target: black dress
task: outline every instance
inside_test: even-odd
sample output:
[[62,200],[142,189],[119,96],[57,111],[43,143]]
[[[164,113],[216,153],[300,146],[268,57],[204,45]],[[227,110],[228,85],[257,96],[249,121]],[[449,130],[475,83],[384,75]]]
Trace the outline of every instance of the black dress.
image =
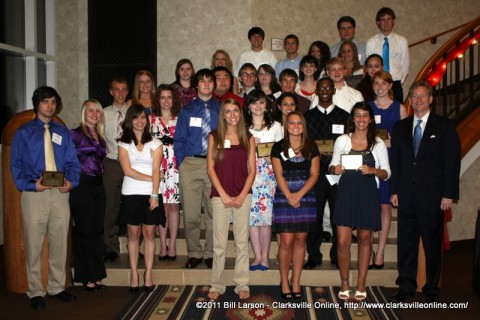
[[[363,229],[377,231],[381,229],[381,210],[379,194],[375,177],[374,175],[363,175],[361,171],[355,170],[347,170],[341,176],[337,188],[333,222],[335,225],[352,227],[354,229]],[[371,167],[375,167],[375,160],[370,150],[360,151],[351,150],[348,154],[359,154],[363,155],[363,163]]]

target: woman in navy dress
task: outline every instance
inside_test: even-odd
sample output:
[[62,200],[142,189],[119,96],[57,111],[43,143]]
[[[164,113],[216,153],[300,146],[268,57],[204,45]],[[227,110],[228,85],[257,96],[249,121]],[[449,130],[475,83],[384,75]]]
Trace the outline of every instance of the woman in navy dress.
[[[281,294],[283,299],[302,298],[300,279],[305,257],[307,233],[316,230],[316,208],[314,186],[318,178],[320,165],[318,149],[314,143],[308,139],[305,120],[302,114],[296,110],[288,114],[284,126],[284,139],[276,142],[272,148],[271,159],[274,173],[277,183],[277,187],[274,200],[272,229],[275,233],[280,234],[279,255],[279,268],[281,279]],[[292,263],[292,276],[290,284],[288,278],[290,263]]]
[[[368,102],[374,113],[377,128],[386,129],[388,133],[388,139],[384,141],[390,156],[390,149],[391,145],[390,138],[390,134],[392,133],[394,124],[399,120],[405,118],[407,114],[405,106],[398,101],[393,99],[393,93],[392,89],[393,80],[390,74],[386,71],[380,70],[375,73],[373,77],[373,89],[376,99]],[[382,227],[379,233],[378,247],[376,253],[372,249],[372,254],[370,258],[369,268],[382,269],[384,265],[384,251],[388,238],[390,228],[392,213],[392,208],[390,202],[390,196],[389,181],[380,180],[380,187],[381,215]]]
[[[354,105],[349,118],[348,125],[351,133],[342,135],[335,141],[332,159],[329,169],[330,173],[340,176],[337,189],[333,221],[337,229],[337,235],[338,247],[337,251],[341,282],[339,298],[345,300],[349,298],[349,274],[351,255],[350,251],[352,236],[352,230],[357,229],[358,247],[358,269],[357,286],[355,296],[356,301],[366,299],[366,279],[371,248],[371,240],[373,231],[380,230],[381,225],[380,210],[380,202],[378,188],[378,179],[388,179],[390,172],[387,150],[383,141],[376,136],[376,127],[372,110],[367,103],[359,102]],[[361,155],[363,164],[358,168],[346,170],[341,155]]]

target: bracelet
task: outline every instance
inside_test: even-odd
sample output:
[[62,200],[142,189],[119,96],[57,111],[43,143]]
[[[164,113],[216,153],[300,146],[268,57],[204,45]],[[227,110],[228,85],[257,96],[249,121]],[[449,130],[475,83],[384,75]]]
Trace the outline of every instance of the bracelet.
[[158,195],[155,194],[151,194],[150,197],[158,200],[159,196],[158,198]]

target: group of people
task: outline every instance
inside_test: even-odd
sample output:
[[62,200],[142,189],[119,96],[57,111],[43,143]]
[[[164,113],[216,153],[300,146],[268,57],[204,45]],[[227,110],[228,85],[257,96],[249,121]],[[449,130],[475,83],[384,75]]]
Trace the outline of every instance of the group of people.
[[[400,87],[408,73],[409,58],[405,38],[392,32],[396,14],[389,8],[381,8],[376,19],[380,32],[365,44],[354,38],[356,21],[349,17],[340,18],[337,26],[342,41],[330,48],[323,41],[314,41],[303,59],[298,55],[299,41],[295,35],[288,35],[284,42],[287,59],[277,62],[274,55],[262,46],[265,34],[258,26],[248,32],[252,48],[240,55],[234,74],[232,60],[225,50],[217,50],[212,57],[211,68],[195,71],[191,61],[183,58],[177,63],[174,83],[157,86],[151,72],[142,69],[136,75],[130,100],[127,80],[116,76],[109,85],[113,104],[105,109],[94,99],[86,100],[82,106],[80,126],[70,131],[51,120],[62,106],[60,95],[51,87],[38,87],[32,98],[37,118],[17,130],[12,146],[11,169],[17,187],[22,193],[22,213],[25,231],[29,288],[27,293],[34,309],[45,309],[38,262],[43,237],[46,233],[51,244],[49,260],[52,270],[46,293],[63,301],[72,301],[76,298],[64,290],[65,278],[66,241],[70,211],[74,221],[74,276],[89,292],[103,289],[102,279],[106,278],[105,263],[116,261],[120,250],[118,237],[126,225],[130,268],[130,292],[138,292],[141,280],[138,270],[139,257],[144,258],[143,291],[152,291],[154,287],[152,276],[156,232],[161,237],[159,260],[175,260],[181,203],[188,257],[185,268],[195,268],[203,261],[212,272],[208,299],[216,300],[225,292],[224,273],[229,229],[232,223],[235,242],[234,290],[242,300],[250,297],[249,272],[270,270],[269,253],[272,233],[277,237],[281,295],[283,299],[301,299],[301,269],[313,269],[322,262],[321,245],[324,240],[324,221],[332,230],[331,262],[340,270],[339,299],[349,299],[352,231],[357,230],[358,254],[358,275],[354,299],[361,300],[367,297],[366,280],[368,269],[381,269],[390,226],[392,205],[399,207],[398,256],[400,290],[391,300],[402,301],[414,293],[419,237],[423,239],[427,260],[427,283],[423,289],[429,301],[438,301],[438,289],[442,211],[450,208],[454,199],[458,199],[459,144],[453,123],[430,112],[432,93],[428,84],[421,82],[413,84],[408,95],[415,116],[408,117]],[[64,184],[43,183],[43,172],[63,173]],[[201,213],[205,223],[205,243],[200,242]],[[378,250],[372,250],[373,234],[379,231]],[[248,257],[249,240],[254,253],[254,260],[250,263]],[[429,203],[424,205],[423,191],[428,191]],[[141,240],[144,245],[143,255],[140,251]]]

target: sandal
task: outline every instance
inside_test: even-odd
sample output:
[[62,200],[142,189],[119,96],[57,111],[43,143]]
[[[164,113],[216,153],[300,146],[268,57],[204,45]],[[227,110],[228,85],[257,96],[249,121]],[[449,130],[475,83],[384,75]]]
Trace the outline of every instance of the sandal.
[[357,290],[355,294],[355,299],[360,301],[365,299],[367,295],[367,294],[366,290],[365,292],[361,292]]
[[241,300],[245,300],[249,298],[250,296],[250,292],[246,290],[240,290],[238,293],[238,295],[240,299]]
[[344,291],[339,291],[338,296],[339,299],[344,300],[348,300],[350,298],[349,291],[348,289]]
[[208,293],[208,297],[209,301],[215,301],[219,299],[220,295],[221,294],[217,291],[211,291]]

